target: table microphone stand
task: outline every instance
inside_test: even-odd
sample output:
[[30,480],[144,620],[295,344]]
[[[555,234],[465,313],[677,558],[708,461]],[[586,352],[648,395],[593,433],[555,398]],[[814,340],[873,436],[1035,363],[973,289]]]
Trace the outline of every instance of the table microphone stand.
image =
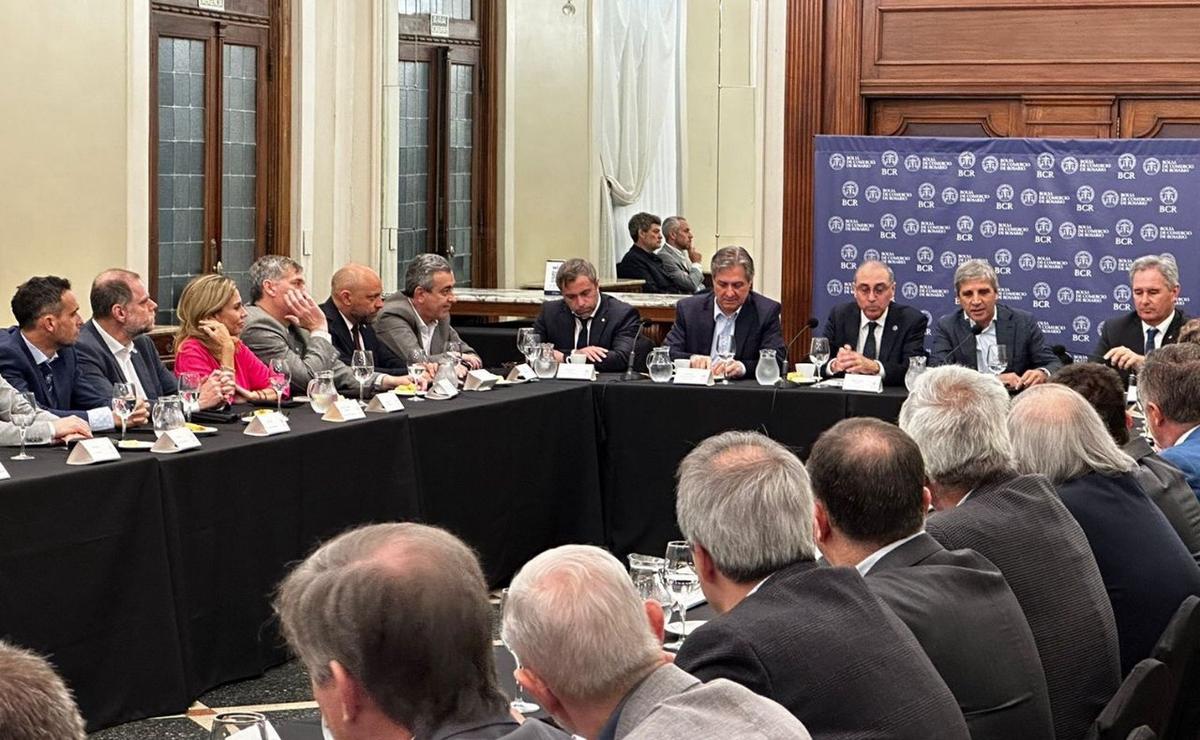
[[648,324],[648,320],[642,320],[639,324],[638,330],[631,348],[627,369],[620,378],[620,381],[625,382],[635,381],[639,379],[639,374],[634,371],[634,367],[636,355],[637,340],[642,337],[642,329]]

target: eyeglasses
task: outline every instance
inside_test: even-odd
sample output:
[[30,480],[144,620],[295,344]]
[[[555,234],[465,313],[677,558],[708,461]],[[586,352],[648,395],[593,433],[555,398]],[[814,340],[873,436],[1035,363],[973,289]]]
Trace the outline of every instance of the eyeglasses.
[[889,284],[876,284],[874,287],[866,284],[860,284],[855,286],[856,293],[866,296],[872,294],[877,296],[881,296],[892,290],[894,286]]

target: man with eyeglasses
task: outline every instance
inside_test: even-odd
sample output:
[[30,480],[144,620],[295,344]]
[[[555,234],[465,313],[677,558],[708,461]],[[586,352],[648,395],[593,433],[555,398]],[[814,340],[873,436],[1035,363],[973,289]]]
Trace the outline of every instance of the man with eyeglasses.
[[854,289],[855,302],[842,304],[832,309],[824,327],[824,335],[829,341],[831,348],[838,347],[837,354],[820,371],[826,377],[848,374],[880,375],[885,385],[903,386],[910,356],[925,356],[924,339],[929,320],[918,309],[893,302],[895,287],[894,273],[889,266],[877,261],[866,261],[855,272]]

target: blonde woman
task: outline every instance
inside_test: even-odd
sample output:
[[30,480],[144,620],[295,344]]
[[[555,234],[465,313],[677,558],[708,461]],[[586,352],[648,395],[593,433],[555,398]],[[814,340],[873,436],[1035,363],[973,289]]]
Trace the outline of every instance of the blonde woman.
[[238,339],[245,325],[247,314],[235,282],[219,274],[206,274],[195,278],[184,288],[176,309],[180,324],[174,339],[175,359],[174,371],[178,375],[188,372],[197,372],[206,375],[216,369],[231,370],[234,375],[235,395],[237,399],[253,402],[275,401],[276,395],[269,385],[270,369]]

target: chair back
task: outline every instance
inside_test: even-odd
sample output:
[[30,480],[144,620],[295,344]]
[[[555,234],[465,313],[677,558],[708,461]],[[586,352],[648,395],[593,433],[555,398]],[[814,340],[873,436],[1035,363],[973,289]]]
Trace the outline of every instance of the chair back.
[[1170,692],[1171,682],[1169,670],[1163,663],[1151,657],[1137,663],[1089,729],[1086,740],[1126,740],[1135,729],[1143,725],[1156,734],[1162,731],[1172,708]]
[[1200,686],[1200,597],[1193,595],[1185,599],[1161,635],[1151,657],[1163,663],[1168,669],[1171,679],[1171,696],[1173,700],[1174,708],[1161,734],[1164,738],[1185,738],[1192,740],[1200,735]]

